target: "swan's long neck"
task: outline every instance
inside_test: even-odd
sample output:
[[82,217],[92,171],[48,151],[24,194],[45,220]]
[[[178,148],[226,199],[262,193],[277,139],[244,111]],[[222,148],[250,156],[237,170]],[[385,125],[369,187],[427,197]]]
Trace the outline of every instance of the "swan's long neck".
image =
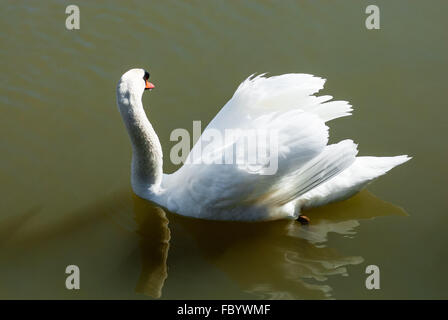
[[117,103],[132,144],[131,184],[135,193],[141,197],[146,198],[151,197],[151,194],[157,193],[160,188],[163,174],[163,168],[162,149],[158,137],[148,119],[145,113],[141,99],[141,95],[133,92],[127,88],[118,86],[117,91]]

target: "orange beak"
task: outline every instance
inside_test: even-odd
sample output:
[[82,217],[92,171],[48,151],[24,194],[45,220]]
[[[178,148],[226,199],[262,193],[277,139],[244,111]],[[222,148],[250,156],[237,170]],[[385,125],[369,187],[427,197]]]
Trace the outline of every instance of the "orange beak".
[[156,88],[154,87],[156,86],[147,80],[145,80],[146,82],[145,88],[146,90]]

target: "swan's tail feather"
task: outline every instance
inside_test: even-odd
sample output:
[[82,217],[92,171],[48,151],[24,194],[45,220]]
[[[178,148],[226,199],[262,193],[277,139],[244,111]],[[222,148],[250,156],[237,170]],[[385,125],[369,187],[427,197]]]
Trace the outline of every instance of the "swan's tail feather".
[[270,198],[268,201],[275,205],[283,205],[294,200],[328,180],[337,175],[350,166],[355,160],[357,152],[357,145],[351,140],[345,140],[335,144],[326,146],[323,152],[311,160],[300,169],[290,174],[280,181],[279,188]]
[[329,203],[347,199],[361,190],[371,181],[383,175],[393,168],[408,161],[413,157],[405,155],[390,157],[357,157],[352,165],[338,175],[305,194],[301,197],[300,201],[305,209],[324,205]]

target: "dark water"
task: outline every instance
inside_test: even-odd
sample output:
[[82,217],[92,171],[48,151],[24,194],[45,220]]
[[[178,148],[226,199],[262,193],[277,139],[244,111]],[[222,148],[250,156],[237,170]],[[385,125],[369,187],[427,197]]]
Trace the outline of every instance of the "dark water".
[[[447,152],[446,148],[448,25],[445,15],[448,5],[443,1],[374,1],[381,9],[381,29],[370,31],[364,27],[366,1],[167,1],[77,1],[81,11],[81,30],[67,31],[65,25],[67,1],[3,1],[0,22],[0,182],[0,298],[291,298],[295,299],[326,298],[448,298],[447,289]],[[324,93],[354,104],[354,116],[330,122],[332,142],[351,137],[359,144],[360,155],[388,155],[409,154],[415,158],[375,182],[353,199],[306,213],[313,221],[307,228],[290,221],[250,224],[244,223],[199,221],[174,215],[132,195],[129,184],[130,146],[115,104],[115,85],[122,73],[133,66],[149,69],[157,89],[144,96],[144,104],[167,156],[173,144],[168,138],[174,128],[185,128],[191,132],[193,120],[202,120],[204,127],[231,96],[240,82],[254,72],[284,73],[289,72],[311,73],[328,79]],[[81,291],[65,290],[65,266],[75,264],[81,268]],[[381,269],[381,290],[365,289],[366,266],[374,264]],[[176,168],[165,155],[164,171],[173,172]]]

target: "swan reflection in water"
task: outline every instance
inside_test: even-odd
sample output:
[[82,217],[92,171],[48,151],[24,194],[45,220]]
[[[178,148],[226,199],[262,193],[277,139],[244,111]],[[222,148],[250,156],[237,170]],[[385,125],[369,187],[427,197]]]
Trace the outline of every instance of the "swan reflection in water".
[[[29,212],[0,222],[0,261],[0,279],[2,286],[0,297],[11,298],[183,298],[232,298],[321,299],[332,298],[333,291],[326,280],[330,277],[339,277],[351,273],[350,266],[360,264],[364,259],[359,256],[345,256],[329,246],[328,235],[332,233],[345,237],[353,237],[360,220],[386,215],[406,215],[403,210],[380,200],[367,191],[363,191],[351,199],[312,210],[306,213],[311,219],[311,224],[306,226],[292,220],[249,223],[199,220],[176,215],[134,195],[129,191],[120,191],[77,211],[61,215],[58,223],[43,223],[52,212],[46,212],[44,206],[34,208]],[[63,271],[68,264],[78,264],[82,275],[81,288],[75,295],[63,286],[65,280]]]
[[[184,261],[189,261],[188,257],[194,248],[187,248],[180,245],[178,249],[175,240],[170,249],[169,243],[177,237],[176,233],[185,233],[192,237],[203,258],[233,279],[243,291],[265,299],[318,299],[331,298],[331,289],[325,282],[329,276],[340,275],[348,275],[347,266],[363,263],[363,258],[359,256],[343,256],[336,250],[325,245],[329,233],[336,233],[348,237],[354,236],[360,219],[367,219],[383,215],[406,215],[402,209],[380,200],[367,191],[363,191],[356,196],[346,201],[307,211],[312,220],[312,224],[305,226],[293,220],[250,223],[199,220],[180,216],[167,212],[147,201],[133,195],[135,219],[140,237],[140,246],[142,258],[142,271],[137,286],[137,292],[156,298],[161,297],[163,284],[168,275],[167,265],[179,264],[181,268],[191,268],[191,272],[195,273],[194,264],[190,266]],[[168,250],[181,249],[182,255],[177,254],[176,262],[168,259]],[[176,232],[170,232],[170,228],[175,228]]]

